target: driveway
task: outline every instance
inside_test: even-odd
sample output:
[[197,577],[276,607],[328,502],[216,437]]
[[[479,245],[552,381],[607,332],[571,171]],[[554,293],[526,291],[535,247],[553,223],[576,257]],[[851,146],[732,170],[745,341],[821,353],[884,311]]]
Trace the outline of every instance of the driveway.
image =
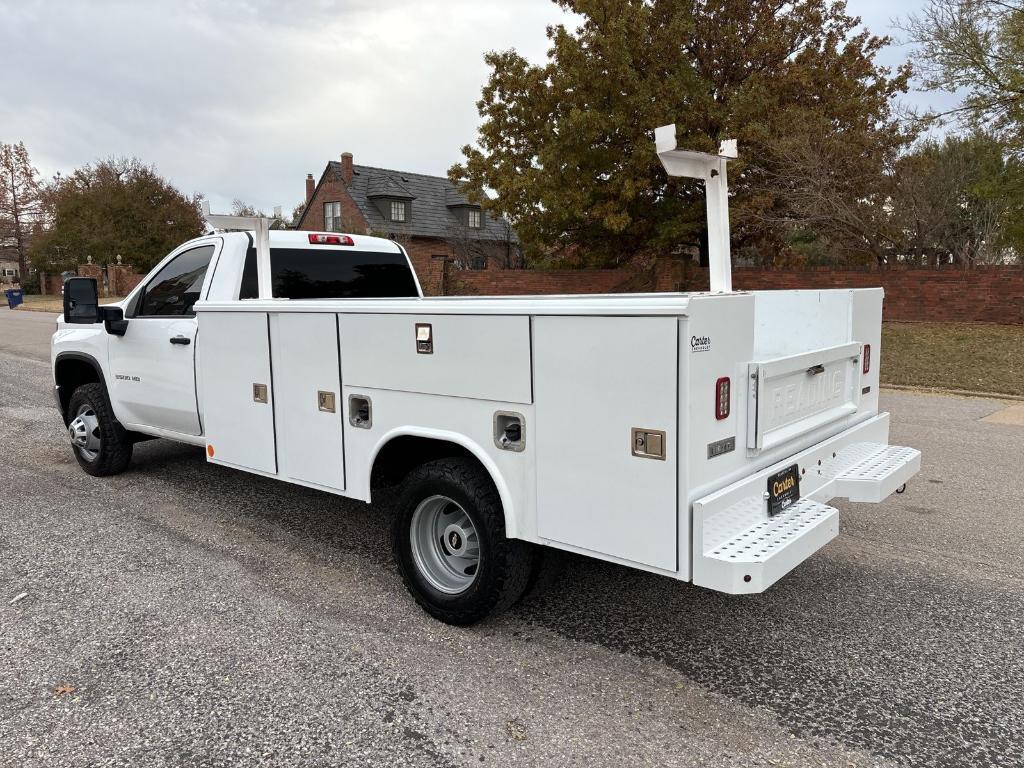
[[885,392],[882,405],[893,414],[893,442],[923,449],[923,470],[904,494],[880,506],[843,504],[840,537],[763,595],[730,597],[586,558],[556,554],[547,559],[539,586],[513,611],[473,629],[455,629],[429,620],[408,598],[391,561],[388,500],[369,506],[205,463],[201,450],[157,440],[137,446],[131,470],[115,478],[93,479],[78,470],[51,401],[46,345],[52,317],[0,310],[0,415],[8,438],[0,443],[0,765],[384,765],[959,766],[1024,765],[1024,427],[999,417],[1009,402]]

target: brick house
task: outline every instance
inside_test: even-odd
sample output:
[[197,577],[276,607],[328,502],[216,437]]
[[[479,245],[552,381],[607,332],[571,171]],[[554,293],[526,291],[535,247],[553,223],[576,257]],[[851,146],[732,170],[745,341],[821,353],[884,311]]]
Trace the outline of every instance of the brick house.
[[0,283],[5,284],[9,284],[19,282],[20,278],[19,271],[19,264],[17,260],[9,260],[0,256]]
[[317,183],[311,173],[306,176],[305,209],[296,224],[298,229],[372,234],[391,238],[402,244],[409,253],[426,294],[444,293],[454,270],[506,269],[523,266],[518,237],[505,219],[490,215],[464,197],[447,178],[353,164],[353,154],[345,152],[338,161],[329,161]]
[[4,239],[0,238],[0,284],[9,285],[12,283],[19,282],[21,277],[16,242],[12,239]]

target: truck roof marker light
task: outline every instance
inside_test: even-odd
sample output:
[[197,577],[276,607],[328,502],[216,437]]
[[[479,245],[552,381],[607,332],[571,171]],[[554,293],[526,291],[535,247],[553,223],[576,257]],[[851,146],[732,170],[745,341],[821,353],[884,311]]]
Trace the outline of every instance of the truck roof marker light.
[[862,374],[869,374],[871,363],[871,344],[864,344],[863,349],[863,363]]
[[213,448],[212,444],[207,444],[206,448],[206,452],[209,458],[213,458],[215,453],[214,446]]
[[309,233],[308,238],[308,242],[313,245],[334,245],[355,246],[354,240],[350,236],[346,235],[315,233]]
[[716,420],[724,420],[730,415],[731,409],[731,382],[729,377],[721,377],[716,381],[715,390],[715,414]]

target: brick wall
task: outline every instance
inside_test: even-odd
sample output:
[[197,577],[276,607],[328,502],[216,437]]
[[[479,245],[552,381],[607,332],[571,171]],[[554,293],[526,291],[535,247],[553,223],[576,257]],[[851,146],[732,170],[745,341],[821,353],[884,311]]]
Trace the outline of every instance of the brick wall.
[[[733,271],[733,286],[739,290],[884,287],[885,291],[884,318],[897,321],[988,322],[1003,324],[1024,324],[1024,267],[979,267],[967,272],[958,268],[901,268],[850,270],[813,269],[797,271],[738,268]],[[456,269],[433,256],[451,256],[450,249],[443,239],[413,238],[404,243],[426,295],[444,293],[452,295],[504,295],[612,293],[646,291],[703,291],[708,289],[708,270],[685,263],[663,262],[652,272],[638,273],[628,268],[599,270],[506,270],[491,268],[477,271]],[[126,295],[143,278],[126,265],[109,267],[110,295]],[[59,294],[62,283],[59,275],[43,275],[44,293]],[[96,277],[102,286],[98,265],[79,265],[79,275]]]
[[451,250],[445,241],[434,238],[427,238],[414,237],[401,240],[410,258],[424,294],[429,295],[436,295],[442,292],[444,262],[441,256],[447,258],[451,257]]
[[504,270],[490,269],[477,271],[449,269],[446,293],[465,295],[586,294],[620,292],[633,273],[627,269],[549,270]]
[[[944,322],[987,322],[1005,324],[1024,324],[1024,268],[1016,266],[987,266],[966,271],[956,267],[932,268],[899,268],[848,270],[816,269],[796,271],[737,268],[733,270],[733,286],[737,290],[883,287],[885,291],[884,316],[886,320],[914,321],[929,320]],[[658,270],[657,290],[708,290],[708,269],[675,265]]]

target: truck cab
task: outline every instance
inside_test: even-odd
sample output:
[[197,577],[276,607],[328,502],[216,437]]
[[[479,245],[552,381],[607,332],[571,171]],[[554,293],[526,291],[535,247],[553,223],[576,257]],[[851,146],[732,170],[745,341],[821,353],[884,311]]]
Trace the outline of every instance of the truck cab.
[[[73,389],[82,382],[105,382],[113,411],[119,423],[130,431],[202,444],[201,410],[196,383],[196,367],[198,322],[194,305],[201,300],[240,301],[257,298],[256,250],[251,233],[227,232],[188,241],[161,260],[123,302],[103,308],[121,312],[117,333],[109,333],[109,324],[85,326],[60,320],[51,346],[58,403],[65,414]],[[405,249],[390,240],[366,236],[284,231],[270,232],[273,291],[281,299],[307,299],[387,297],[422,297],[421,289]]]

